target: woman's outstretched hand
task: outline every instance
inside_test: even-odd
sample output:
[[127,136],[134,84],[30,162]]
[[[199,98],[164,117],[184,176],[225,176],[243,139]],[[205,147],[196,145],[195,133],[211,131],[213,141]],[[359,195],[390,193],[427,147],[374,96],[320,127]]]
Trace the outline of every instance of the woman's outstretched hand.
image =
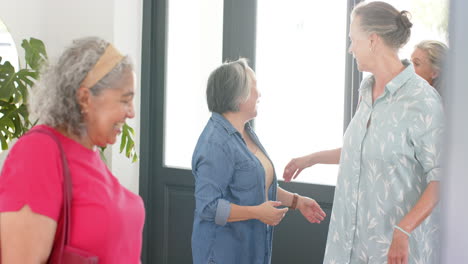
[[286,182],[290,182],[291,180],[296,178],[300,173],[302,170],[310,166],[308,162],[307,156],[302,156],[304,157],[295,158],[290,161],[286,166],[284,170],[283,177],[283,178]]
[[287,182],[289,182],[294,179],[300,174],[303,169],[310,167],[316,164],[339,164],[340,160],[341,152],[341,147],[336,149],[326,150],[317,152],[304,156],[297,158],[292,159],[285,167],[283,175],[283,179]]
[[319,223],[325,219],[326,215],[326,213],[322,210],[320,206],[315,200],[308,197],[300,196],[298,200],[298,204],[297,208],[308,221],[312,223]]

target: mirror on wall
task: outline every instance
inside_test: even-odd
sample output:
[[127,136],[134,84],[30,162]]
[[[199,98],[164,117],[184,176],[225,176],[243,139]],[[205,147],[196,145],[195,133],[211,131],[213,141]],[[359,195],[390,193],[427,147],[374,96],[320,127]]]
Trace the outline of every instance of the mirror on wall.
[[2,65],[5,61],[9,61],[15,69],[16,70],[18,70],[19,66],[19,61],[16,46],[12,37],[12,36],[8,30],[8,29],[1,19],[0,20],[0,57],[2,57],[1,63]]

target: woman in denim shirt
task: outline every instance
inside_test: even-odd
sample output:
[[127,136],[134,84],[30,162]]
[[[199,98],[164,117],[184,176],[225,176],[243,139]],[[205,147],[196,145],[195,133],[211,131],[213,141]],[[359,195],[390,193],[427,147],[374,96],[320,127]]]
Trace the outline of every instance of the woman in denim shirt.
[[245,58],[219,66],[209,77],[207,88],[208,108],[213,113],[199,139],[193,155],[192,166],[195,179],[195,191],[196,205],[192,238],[193,263],[198,264],[204,263],[243,264],[255,263],[262,264],[269,264],[271,259],[273,226],[277,225],[285,215],[289,208],[276,208],[281,205],[300,210],[306,219],[312,223],[320,223],[326,215],[315,200],[288,192],[278,187],[273,165],[248,122],[256,117],[258,100],[260,95],[256,87],[256,80],[254,72],[247,64]]

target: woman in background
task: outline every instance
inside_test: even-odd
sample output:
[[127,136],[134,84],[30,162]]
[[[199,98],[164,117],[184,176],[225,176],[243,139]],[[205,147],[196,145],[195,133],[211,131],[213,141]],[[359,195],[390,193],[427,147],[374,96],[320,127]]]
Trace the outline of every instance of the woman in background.
[[411,60],[414,65],[415,72],[423,78],[432,86],[442,95],[445,84],[443,80],[442,67],[444,66],[446,57],[448,53],[448,47],[444,43],[434,40],[424,40],[417,44],[411,56]]

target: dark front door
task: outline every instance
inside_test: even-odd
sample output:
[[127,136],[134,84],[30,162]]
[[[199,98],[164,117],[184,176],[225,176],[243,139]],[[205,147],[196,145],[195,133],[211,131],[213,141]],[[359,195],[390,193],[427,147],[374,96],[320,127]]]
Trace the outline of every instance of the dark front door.
[[[192,263],[191,252],[191,233],[195,206],[194,197],[194,182],[190,168],[191,138],[198,137],[209,116],[203,101],[204,92],[201,83],[206,82],[209,72],[202,69],[213,69],[225,60],[246,57],[254,70],[256,65],[257,17],[257,0],[224,0],[220,6],[220,1],[187,1],[186,6],[177,6],[182,1],[154,0],[144,0],[143,17],[143,55],[141,89],[141,135],[140,158],[140,193],[145,201],[146,211],[146,221],[144,234],[143,263],[169,263],[173,264]],[[296,192],[316,199],[329,216],[321,225],[310,224],[297,212],[291,212],[276,229],[274,236],[273,263],[322,263],[333,199],[334,186],[305,183],[288,183],[280,182],[280,186],[292,192]],[[205,15],[210,4],[216,5],[219,15]],[[183,83],[188,79],[193,80],[193,90]],[[202,98],[202,104],[192,104],[198,97]],[[205,110],[206,114],[192,114],[200,109]],[[211,34],[204,29],[204,25],[214,32]],[[280,176],[283,168],[277,168],[277,172]],[[194,28],[202,29],[194,35]],[[195,52],[188,52],[187,48],[194,48]],[[198,62],[204,65],[198,67],[193,66]],[[213,34],[220,37],[210,40]],[[203,79],[197,84],[197,76]],[[344,89],[343,94],[338,96],[338,100],[344,96]],[[352,7],[353,1],[349,1],[348,5]],[[212,19],[220,19],[216,24]],[[215,57],[219,50],[219,58]],[[347,94],[346,100],[352,96]],[[194,119],[202,119],[195,123]],[[265,145],[268,152],[269,146]]]

